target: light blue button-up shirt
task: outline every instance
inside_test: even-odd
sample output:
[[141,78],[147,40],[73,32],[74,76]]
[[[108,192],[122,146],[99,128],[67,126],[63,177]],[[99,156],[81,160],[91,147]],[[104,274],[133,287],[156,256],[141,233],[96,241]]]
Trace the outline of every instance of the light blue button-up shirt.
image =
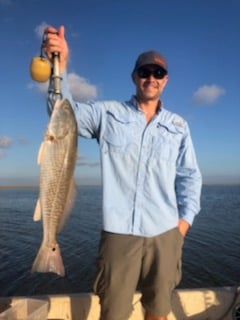
[[[66,74],[63,74],[62,87],[63,98],[68,99],[71,103],[77,120],[79,136],[97,139],[100,149],[103,189],[103,227],[105,231],[122,234],[130,234],[148,237],[160,234],[177,226],[179,218],[185,219],[191,225],[194,218],[200,209],[200,197],[202,181],[187,123],[179,116],[162,108],[147,125],[145,116],[139,107],[135,97],[126,102],[108,101],[81,103],[73,101],[66,80]],[[49,96],[48,105],[50,112],[54,103]]]

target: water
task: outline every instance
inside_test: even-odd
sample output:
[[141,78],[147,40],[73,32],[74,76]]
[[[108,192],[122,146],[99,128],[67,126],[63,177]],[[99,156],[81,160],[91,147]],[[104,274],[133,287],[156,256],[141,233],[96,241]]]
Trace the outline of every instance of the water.
[[[38,195],[38,189],[22,188],[0,190],[0,296],[50,294],[87,292],[92,291],[92,284],[95,272],[95,262],[97,254],[101,227],[101,187],[79,187],[77,201],[67,224],[59,236],[59,240],[67,276],[63,278],[51,273],[47,274],[30,273],[31,266],[41,243],[41,222],[33,222],[32,217]],[[239,225],[240,203],[240,186],[204,186],[202,197],[202,208],[185,240],[183,256],[183,277],[179,288],[191,288],[240,285],[240,238]]]

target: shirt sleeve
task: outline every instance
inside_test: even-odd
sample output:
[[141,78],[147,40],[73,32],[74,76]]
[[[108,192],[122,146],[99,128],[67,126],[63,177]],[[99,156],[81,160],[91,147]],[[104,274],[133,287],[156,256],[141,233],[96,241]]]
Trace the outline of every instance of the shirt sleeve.
[[[62,98],[68,100],[73,108],[78,126],[78,134],[83,137],[88,138],[98,138],[100,129],[101,121],[101,111],[104,105],[99,102],[88,102],[84,103],[80,102],[76,102],[73,98],[68,85],[67,78],[67,73],[65,72],[60,76],[62,77],[61,86]],[[47,106],[48,112],[50,115],[54,107],[55,102],[53,92],[53,81],[50,81],[48,94],[47,101]]]
[[200,201],[202,182],[202,177],[198,165],[188,125],[186,123],[185,131],[180,149],[178,158],[177,162],[176,177],[175,184],[178,208],[179,212],[179,217],[183,219],[191,225],[193,222],[195,215],[199,213],[200,209]]

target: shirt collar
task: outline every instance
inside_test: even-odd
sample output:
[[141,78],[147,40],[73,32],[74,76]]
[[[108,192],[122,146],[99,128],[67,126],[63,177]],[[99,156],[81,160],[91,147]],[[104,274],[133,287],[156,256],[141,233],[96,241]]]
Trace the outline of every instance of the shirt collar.
[[[141,108],[140,108],[137,100],[135,95],[132,95],[131,99],[130,101],[132,105],[133,105],[136,110],[141,111]],[[159,114],[163,108],[163,104],[161,100],[159,99],[158,109],[156,114]]]

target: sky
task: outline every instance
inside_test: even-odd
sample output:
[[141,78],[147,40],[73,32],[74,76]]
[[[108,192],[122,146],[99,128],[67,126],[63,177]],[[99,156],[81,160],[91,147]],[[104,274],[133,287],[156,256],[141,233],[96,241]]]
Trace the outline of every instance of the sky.
[[[157,50],[166,57],[169,67],[169,81],[161,98],[165,108],[179,114],[188,121],[204,183],[209,184],[240,184],[240,84],[239,80],[240,62],[240,43],[239,39],[240,25],[240,0],[234,0],[117,0],[91,0],[85,1],[57,0],[0,0],[0,36],[1,40],[0,79],[1,86],[0,123],[0,185],[37,185],[39,181],[39,167],[37,163],[38,150],[43,138],[49,120],[46,108],[47,83],[41,84],[33,81],[29,74],[29,67],[32,57],[39,55],[43,31],[46,26],[51,25],[58,28],[61,24],[65,26],[65,33],[70,49],[70,57],[68,69],[68,79],[73,96],[77,100],[127,100],[136,92],[130,75],[137,57],[142,51]],[[75,171],[76,184],[99,184],[101,176],[97,141],[79,138],[78,161]]]

